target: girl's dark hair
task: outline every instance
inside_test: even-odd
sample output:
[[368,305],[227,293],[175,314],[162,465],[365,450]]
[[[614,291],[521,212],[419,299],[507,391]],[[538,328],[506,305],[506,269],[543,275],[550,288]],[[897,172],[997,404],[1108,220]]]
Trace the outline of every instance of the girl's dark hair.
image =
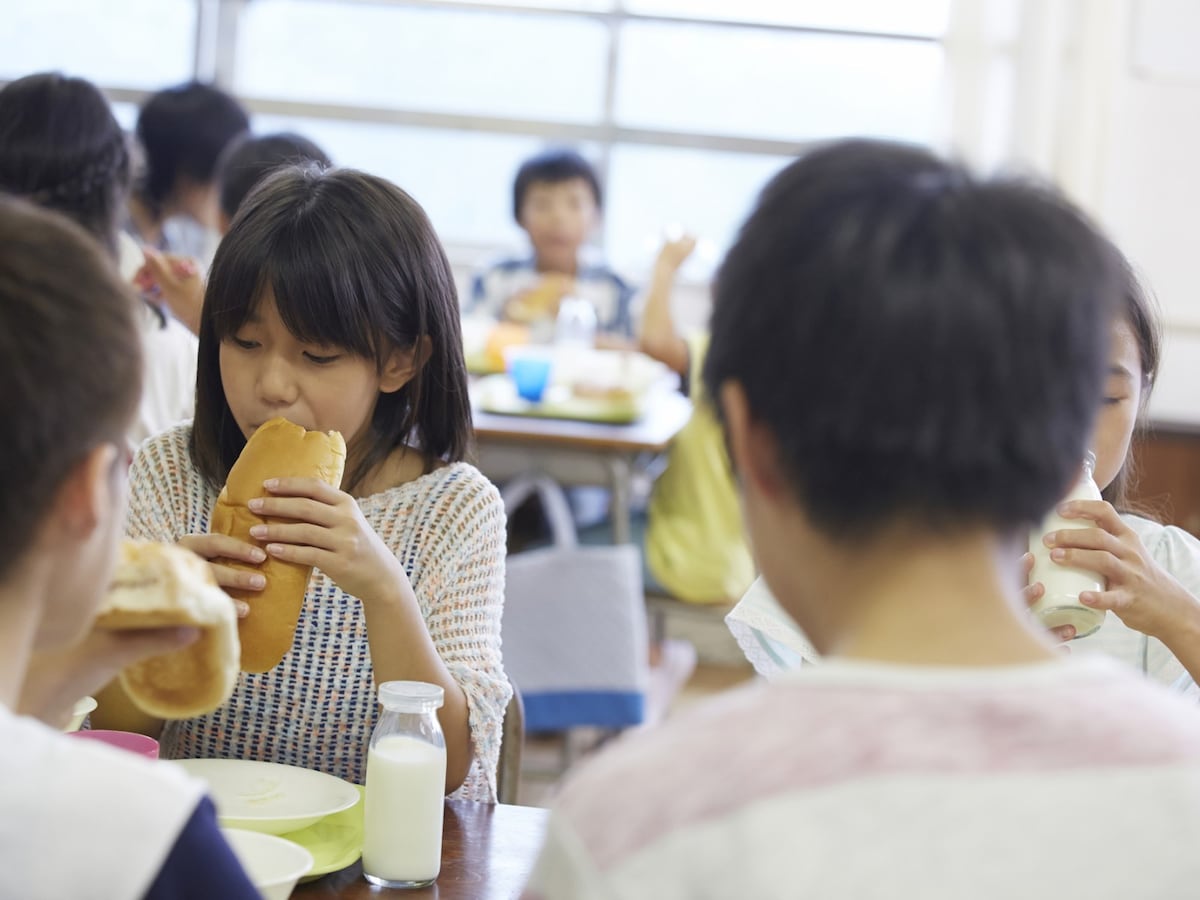
[[91,450],[107,442],[122,447],[141,393],[142,351],[131,292],[97,244],[77,225],[58,215],[9,198],[0,198],[0,358],[0,417],[9,433],[0,444],[0,577],[4,577],[31,545],[64,479]]
[[[1160,363],[1161,351],[1161,327],[1153,301],[1127,262],[1124,267],[1126,281],[1120,312],[1130,327],[1138,347],[1141,373],[1141,391],[1139,417],[1146,409]],[[1122,512],[1141,512],[1153,516],[1154,510],[1137,508],[1129,497],[1137,479],[1137,462],[1132,449],[1113,481],[1102,491],[1102,497]]]
[[160,211],[183,176],[202,184],[214,181],[218,157],[231,140],[249,128],[249,118],[237,100],[217,88],[197,82],[190,82],[157,92],[141,107],[135,131],[145,153],[145,171],[138,184],[139,195],[153,210]]
[[61,212],[80,224],[116,258],[119,223],[129,185],[130,157],[125,137],[104,96],[91,82],[54,73],[40,73],[19,79],[0,89],[0,189]]
[[230,411],[220,376],[219,353],[221,342],[238,332],[270,289],[284,325],[300,341],[337,346],[383,365],[392,350],[412,348],[427,337],[431,354],[409,383],[395,393],[380,393],[369,430],[368,447],[344,482],[352,489],[393,449],[406,443],[418,446],[430,468],[436,460],[462,460],[473,435],[455,285],[448,262],[428,217],[412,197],[385,179],[350,170],[322,170],[315,166],[293,166],[273,173],[247,198],[218,249],[209,274],[200,327],[196,406],[191,449],[195,465],[214,487],[223,484],[245,441]]

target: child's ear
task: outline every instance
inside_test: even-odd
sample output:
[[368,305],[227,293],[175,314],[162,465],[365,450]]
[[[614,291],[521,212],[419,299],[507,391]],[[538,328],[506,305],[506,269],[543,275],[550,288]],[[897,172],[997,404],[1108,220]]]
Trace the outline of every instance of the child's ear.
[[392,350],[384,364],[380,379],[380,392],[385,393],[394,393],[406,385],[423,367],[432,355],[432,344],[430,336],[426,335],[418,339],[411,348],[397,348]]
[[752,416],[743,387],[737,381],[728,381],[720,386],[719,396],[735,472],[741,480],[760,493],[774,496],[783,484],[778,461],[778,445],[773,434]]
[[120,502],[116,495],[117,487],[114,477],[114,467],[120,463],[121,450],[113,444],[102,444],[94,448],[71,469],[60,485],[52,509],[52,513],[60,534],[76,541],[86,541]]

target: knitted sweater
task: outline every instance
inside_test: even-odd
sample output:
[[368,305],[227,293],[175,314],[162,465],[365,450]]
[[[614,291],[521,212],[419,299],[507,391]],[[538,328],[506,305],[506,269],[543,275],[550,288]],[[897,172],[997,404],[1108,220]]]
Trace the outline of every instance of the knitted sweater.
[[[358,501],[364,517],[403,564],[438,652],[467,697],[474,759],[464,784],[453,796],[493,802],[503,716],[511,691],[501,660],[500,628],[504,586],[505,517],[498,491],[474,467],[460,462]],[[364,615],[360,603],[317,569],[310,582],[292,648],[280,664],[266,674],[241,674],[230,702],[210,715],[166,724],[160,744],[165,758],[235,758],[273,761],[318,770],[359,783],[364,782],[366,750],[378,709]],[[218,493],[200,475],[187,451],[192,427],[186,423],[147,441],[138,451],[130,476],[131,492],[127,531],[131,537],[173,542],[189,533],[206,533]]]

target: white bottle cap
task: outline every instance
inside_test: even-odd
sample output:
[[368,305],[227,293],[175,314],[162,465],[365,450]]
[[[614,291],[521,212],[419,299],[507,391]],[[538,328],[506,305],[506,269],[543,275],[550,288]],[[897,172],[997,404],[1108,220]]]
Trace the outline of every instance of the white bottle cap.
[[411,713],[425,713],[434,711],[442,707],[444,700],[444,691],[441,686],[419,681],[390,681],[379,685],[379,701],[388,711]]

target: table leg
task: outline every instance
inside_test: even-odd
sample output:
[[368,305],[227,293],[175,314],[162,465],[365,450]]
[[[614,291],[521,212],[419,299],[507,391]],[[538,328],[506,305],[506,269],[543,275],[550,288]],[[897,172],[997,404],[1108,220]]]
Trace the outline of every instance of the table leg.
[[629,460],[622,456],[613,456],[608,460],[608,464],[612,494],[610,509],[610,518],[613,534],[613,543],[618,544],[630,543],[632,538],[631,515],[632,467]]

